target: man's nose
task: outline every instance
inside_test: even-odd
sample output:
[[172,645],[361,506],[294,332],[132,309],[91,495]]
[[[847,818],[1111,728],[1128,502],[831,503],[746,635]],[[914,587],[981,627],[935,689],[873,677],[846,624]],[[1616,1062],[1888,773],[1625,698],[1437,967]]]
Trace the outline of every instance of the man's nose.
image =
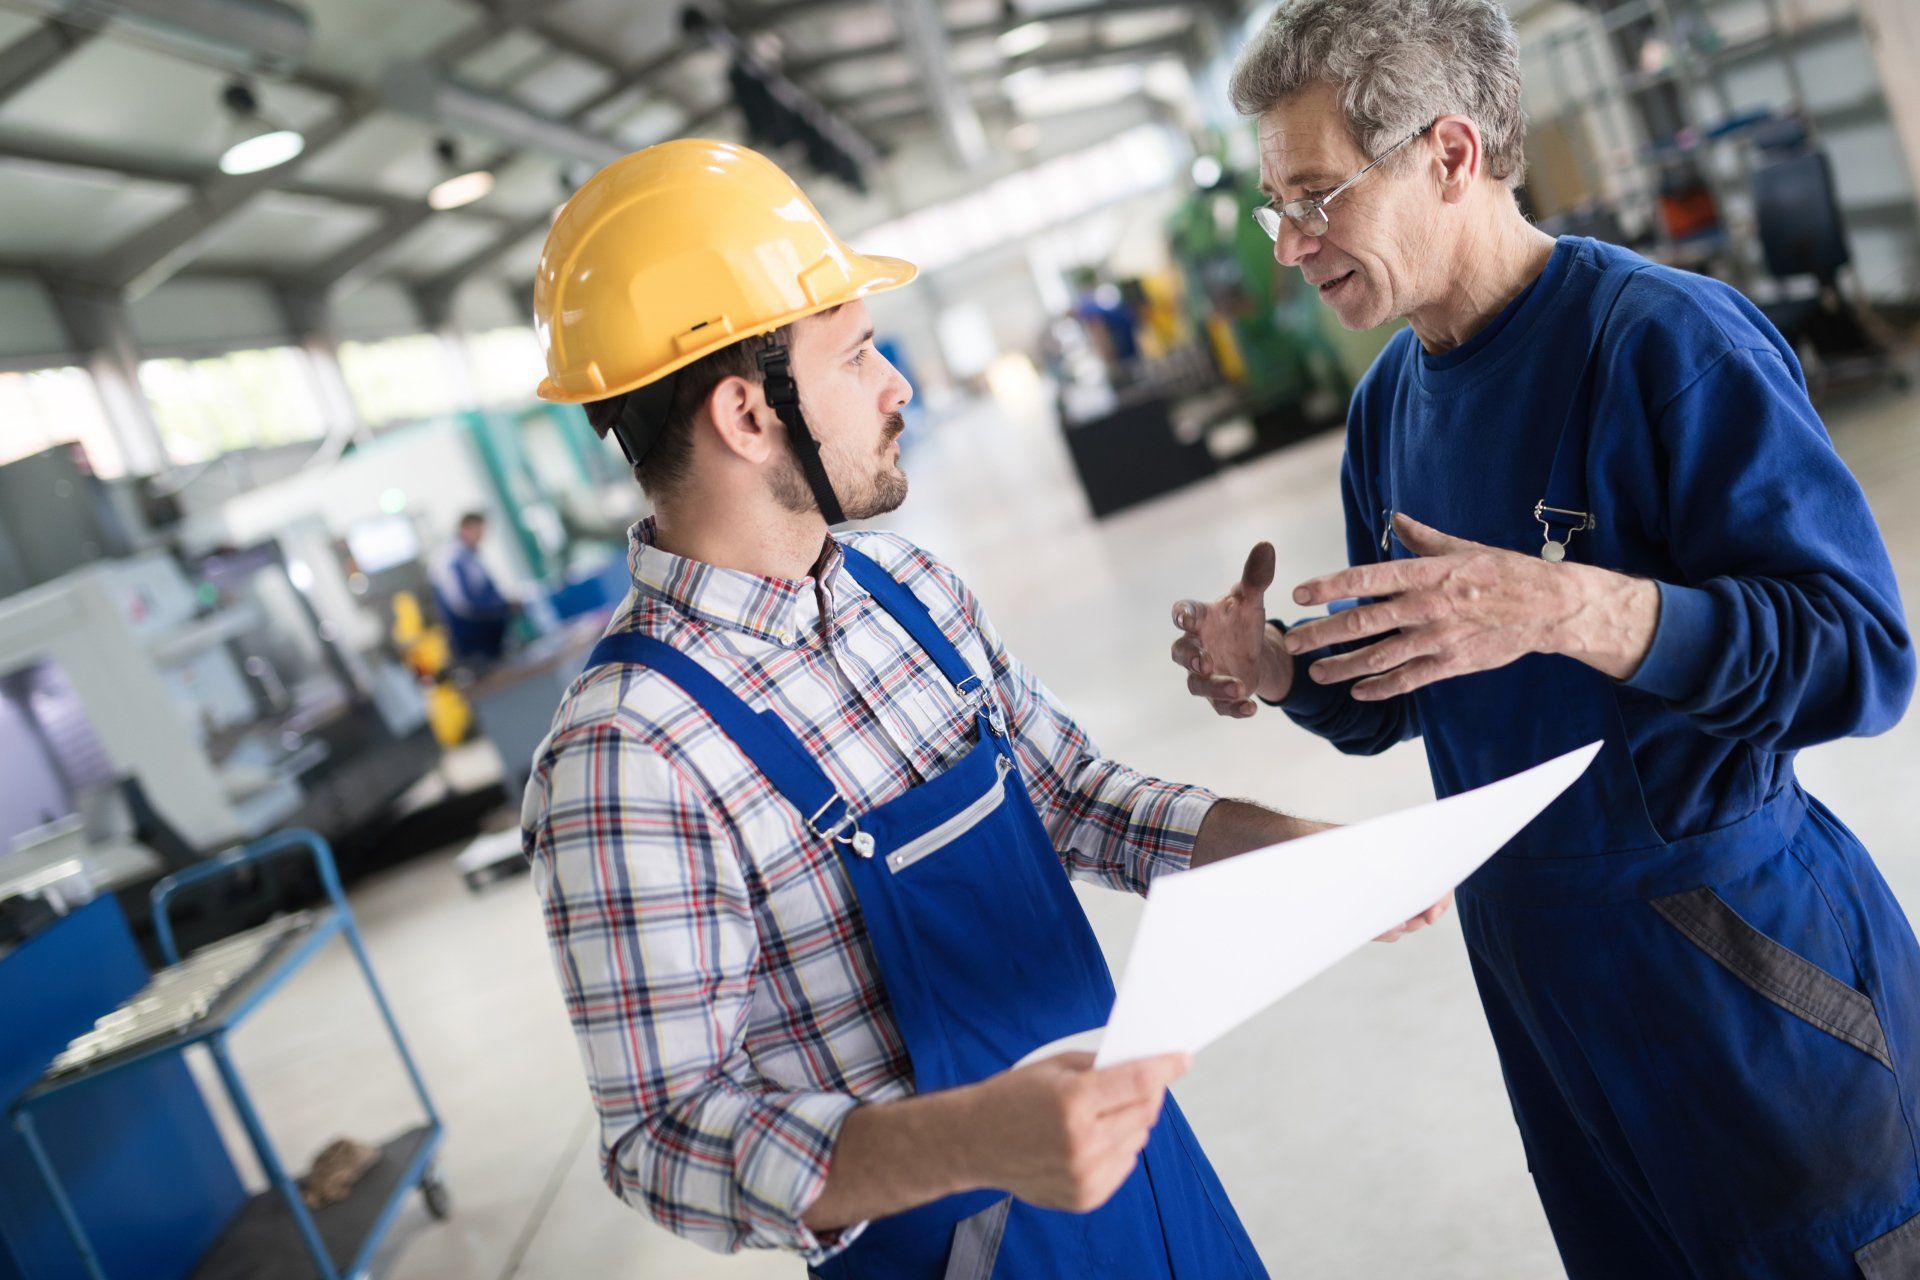
[[1278,236],[1275,243],[1275,258],[1282,266],[1299,267],[1318,250],[1319,238],[1308,235],[1299,229],[1292,219],[1283,216]]

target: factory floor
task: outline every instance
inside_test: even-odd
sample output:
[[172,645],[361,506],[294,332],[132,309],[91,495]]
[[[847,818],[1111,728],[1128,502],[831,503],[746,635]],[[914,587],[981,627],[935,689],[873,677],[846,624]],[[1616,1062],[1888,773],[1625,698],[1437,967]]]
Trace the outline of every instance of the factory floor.
[[[1150,771],[1322,818],[1348,821],[1429,798],[1426,767],[1417,743],[1370,760],[1344,758],[1271,712],[1246,722],[1220,721],[1190,699],[1168,658],[1170,601],[1224,590],[1257,538],[1276,542],[1283,587],[1341,562],[1336,435],[1324,436],[1101,523],[1089,519],[1058,438],[1038,403],[981,405],[926,430],[908,455],[913,497],[888,524],[947,556],[972,582],[1010,644],[1087,724],[1108,754]],[[1394,946],[1369,946],[1204,1054],[1177,1091],[1274,1276],[1302,1280],[1542,1280],[1562,1274],[1531,1185],[1453,918]],[[470,894],[444,850],[357,885],[353,899],[374,963],[449,1128],[442,1165],[455,1213],[435,1223],[410,1199],[374,1272],[391,1280],[803,1276],[790,1257],[716,1258],[679,1242],[609,1195],[597,1171],[595,1130],[528,878],[519,875]],[[410,1100],[355,973],[338,953],[313,965],[242,1033],[238,1057],[290,1159],[301,1165],[334,1135],[377,1139],[408,1124]],[[1904,902],[1920,905],[1920,846],[1908,806],[1920,747],[1920,713],[1883,738],[1825,747],[1802,756],[1802,778],[1866,840]],[[1882,395],[1831,408],[1831,430],[1873,500],[1902,576],[1910,617],[1920,598],[1920,399]],[[1141,904],[1108,892],[1082,896],[1117,966]]]

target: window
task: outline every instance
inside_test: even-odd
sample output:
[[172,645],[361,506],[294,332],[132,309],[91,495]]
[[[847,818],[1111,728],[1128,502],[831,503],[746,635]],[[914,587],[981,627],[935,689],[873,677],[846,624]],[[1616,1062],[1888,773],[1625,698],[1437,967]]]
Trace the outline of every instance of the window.
[[369,342],[342,342],[338,351],[342,374],[361,419],[370,426],[436,417],[467,406],[461,387],[461,376],[440,337],[429,333]]
[[1168,185],[1176,176],[1181,162],[1163,128],[1145,124],[1098,145],[1001,178],[984,191],[925,208],[855,238],[862,248],[905,258],[931,270],[960,261],[983,250],[1024,238],[1046,227],[1071,228],[1073,223],[1116,201]]
[[514,404],[533,400],[536,386],[546,372],[545,362],[535,335],[531,328],[511,327],[471,335],[466,340],[474,371],[475,391],[482,404]]
[[207,461],[231,450],[316,439],[323,433],[324,422],[306,353],[295,347],[238,351],[206,360],[159,359],[142,362],[138,373],[168,455],[179,464]]
[[62,367],[23,373],[0,373],[0,465],[38,453],[50,447],[77,440],[84,448],[95,474],[105,477],[122,475],[126,467],[118,440],[107,419],[91,375],[84,368]]

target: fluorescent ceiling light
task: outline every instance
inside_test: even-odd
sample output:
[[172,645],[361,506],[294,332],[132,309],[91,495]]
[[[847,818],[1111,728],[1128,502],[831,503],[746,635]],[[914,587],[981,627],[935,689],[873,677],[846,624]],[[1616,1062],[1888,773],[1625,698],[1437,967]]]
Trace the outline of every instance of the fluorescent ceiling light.
[[1048,24],[1043,21],[1033,21],[1000,34],[996,39],[996,47],[1005,58],[1016,58],[1037,50],[1049,41],[1051,33]]
[[222,91],[222,101],[231,116],[230,142],[219,161],[219,170],[228,175],[241,175],[259,172],[285,163],[301,153],[305,146],[303,136],[295,130],[279,128],[264,117],[252,88],[243,78],[228,82]]
[[220,171],[231,176],[255,173],[283,164],[297,156],[304,150],[304,138],[298,131],[265,129],[235,143],[224,152],[219,161]]
[[429,206],[436,211],[446,211],[470,204],[488,195],[496,183],[492,171],[476,170],[443,180],[429,192],[427,199]]

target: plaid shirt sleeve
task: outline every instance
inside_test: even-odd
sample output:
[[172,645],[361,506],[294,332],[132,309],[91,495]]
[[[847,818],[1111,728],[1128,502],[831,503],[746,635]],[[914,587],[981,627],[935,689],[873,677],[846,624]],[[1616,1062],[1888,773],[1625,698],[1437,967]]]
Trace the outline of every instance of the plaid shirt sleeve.
[[562,729],[542,751],[529,792],[525,836],[554,959],[600,1121],[603,1176],[614,1193],[670,1230],[717,1252],[770,1248],[796,1251],[816,1264],[852,1243],[860,1227],[817,1236],[799,1218],[821,1193],[840,1126],[857,1101],[848,1094],[778,1088],[758,1077],[742,1045],[760,947],[746,884],[725,826],[679,768],[631,732],[604,721]]
[[967,625],[977,634],[990,662],[993,682],[1007,717],[1016,752],[1033,801],[1071,877],[1143,894],[1156,875],[1188,868],[1202,819],[1219,798],[1203,788],[1154,779],[1101,756],[1096,743],[1029,668],[1009,652],[977,598],[956,573],[923,551],[906,544],[923,567],[932,571],[958,602]]

